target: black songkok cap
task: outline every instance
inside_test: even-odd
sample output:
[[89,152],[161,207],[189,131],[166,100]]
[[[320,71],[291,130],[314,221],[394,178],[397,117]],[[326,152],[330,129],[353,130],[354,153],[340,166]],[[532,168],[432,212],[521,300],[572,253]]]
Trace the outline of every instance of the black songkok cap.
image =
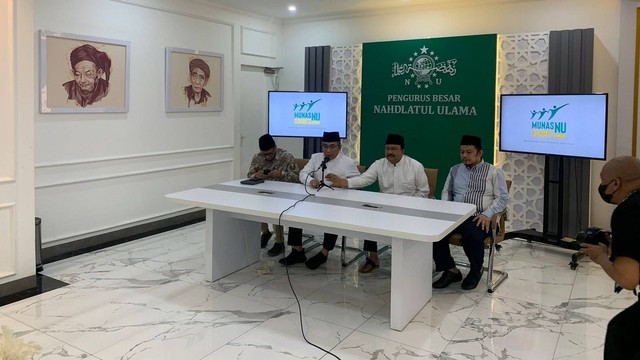
[[259,147],[261,151],[266,151],[271,149],[275,147],[276,146],[275,142],[271,136],[270,134],[265,134],[259,138]]
[[475,136],[471,135],[463,135],[461,140],[460,145],[471,145],[476,147],[477,149],[482,150],[482,146],[480,137]]
[[322,142],[340,142],[340,139],[339,132],[324,132],[322,138]]
[[385,145],[391,144],[392,145],[399,145],[403,150],[404,148],[404,137],[400,135],[396,134],[388,134]]

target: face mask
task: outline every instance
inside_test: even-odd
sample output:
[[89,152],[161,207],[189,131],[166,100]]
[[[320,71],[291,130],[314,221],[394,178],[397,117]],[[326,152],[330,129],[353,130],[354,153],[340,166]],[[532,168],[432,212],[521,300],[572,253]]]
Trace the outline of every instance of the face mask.
[[599,185],[598,190],[599,194],[604,202],[609,203],[613,203],[611,202],[613,195],[617,190],[610,194],[606,194],[606,190],[609,185],[613,182],[613,178],[609,183]]

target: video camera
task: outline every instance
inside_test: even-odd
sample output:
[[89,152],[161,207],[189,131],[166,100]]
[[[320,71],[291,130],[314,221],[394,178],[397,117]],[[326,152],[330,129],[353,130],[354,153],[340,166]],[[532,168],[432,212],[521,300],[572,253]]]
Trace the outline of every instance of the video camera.
[[578,232],[575,239],[577,242],[582,243],[597,245],[601,243],[609,246],[609,241],[607,237],[609,232],[597,227],[590,227],[582,231]]

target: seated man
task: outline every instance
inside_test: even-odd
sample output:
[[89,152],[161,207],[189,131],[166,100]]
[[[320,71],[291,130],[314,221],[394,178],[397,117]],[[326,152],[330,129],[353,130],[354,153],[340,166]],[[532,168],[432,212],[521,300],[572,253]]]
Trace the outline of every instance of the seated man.
[[[361,175],[348,179],[343,179],[332,173],[326,176],[334,185],[347,188],[361,188],[372,185],[377,179],[381,192],[418,197],[427,197],[429,193],[428,180],[421,163],[404,154],[404,139],[401,135],[389,134],[385,144],[385,157],[376,161]],[[365,240],[363,249],[370,252],[364,264],[358,270],[363,273],[369,273],[379,266],[379,261],[376,241]]]
[[[352,177],[360,174],[355,162],[351,158],[344,156],[341,152],[341,146],[339,132],[324,132],[322,139],[322,153],[316,153],[312,155],[310,160],[300,172],[299,179],[303,184],[308,185],[317,190],[321,185],[322,175],[321,167],[326,166],[325,173],[332,173],[337,174],[342,177]],[[302,245],[302,229],[290,227],[289,229],[288,244],[292,246],[292,252],[286,257],[278,261],[285,265],[288,265],[304,262],[308,268],[314,270],[327,261],[328,251],[334,248],[337,238],[337,234],[324,233],[323,249],[313,257],[307,260]],[[326,185],[332,185],[331,181],[326,181]]]
[[[503,171],[483,161],[481,140],[478,136],[464,135],[461,140],[460,153],[462,163],[453,166],[448,175],[442,193],[442,200],[470,203],[476,205],[477,209],[473,217],[468,219],[452,232],[462,234],[461,243],[465,253],[469,260],[471,270],[462,283],[462,288],[466,290],[475,289],[482,276],[484,253],[484,239],[490,236],[491,217],[506,208],[508,201],[508,192]],[[441,278],[433,283],[433,288],[439,289],[462,280],[462,276],[451,255],[447,237],[433,244],[433,256],[437,271],[443,271]]]
[[[299,171],[292,155],[285,150],[277,147],[274,140],[268,133],[259,138],[259,146],[260,152],[254,155],[247,176],[251,178],[289,182],[298,182],[298,177]],[[283,231],[283,227],[279,225],[274,225],[274,230],[276,234],[275,242],[272,248],[267,251],[269,256],[275,256],[281,254],[284,250]],[[268,224],[262,222],[261,227],[261,248],[265,248],[272,234],[269,230]]]

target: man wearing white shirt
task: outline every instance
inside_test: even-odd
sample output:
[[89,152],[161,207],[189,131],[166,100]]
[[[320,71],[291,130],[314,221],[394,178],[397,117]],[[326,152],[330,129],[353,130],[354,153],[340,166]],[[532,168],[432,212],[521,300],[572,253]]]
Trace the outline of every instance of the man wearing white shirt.
[[[428,179],[424,171],[424,166],[418,161],[404,154],[404,139],[401,135],[389,134],[385,144],[385,157],[376,161],[361,175],[347,179],[343,179],[332,173],[325,176],[336,186],[348,188],[362,188],[370,185],[377,181],[381,192],[393,194],[426,198],[429,193]],[[370,252],[365,262],[358,270],[363,273],[369,273],[379,266],[379,261],[376,241],[364,240],[364,250]]]
[[[299,177],[301,183],[308,185],[315,189],[319,189],[321,185],[322,175],[322,166],[326,167],[324,173],[334,173],[344,177],[350,177],[360,175],[354,160],[342,154],[341,149],[340,137],[338,132],[324,132],[322,140],[322,152],[313,154],[310,160],[300,172]],[[292,250],[288,256],[279,260],[280,264],[289,265],[305,262],[305,265],[312,270],[316,269],[327,260],[328,251],[332,250],[337,239],[337,234],[324,233],[323,250],[307,261],[302,244],[302,229],[289,227],[288,244],[292,246]],[[331,186],[332,181],[324,181],[324,184]]]

